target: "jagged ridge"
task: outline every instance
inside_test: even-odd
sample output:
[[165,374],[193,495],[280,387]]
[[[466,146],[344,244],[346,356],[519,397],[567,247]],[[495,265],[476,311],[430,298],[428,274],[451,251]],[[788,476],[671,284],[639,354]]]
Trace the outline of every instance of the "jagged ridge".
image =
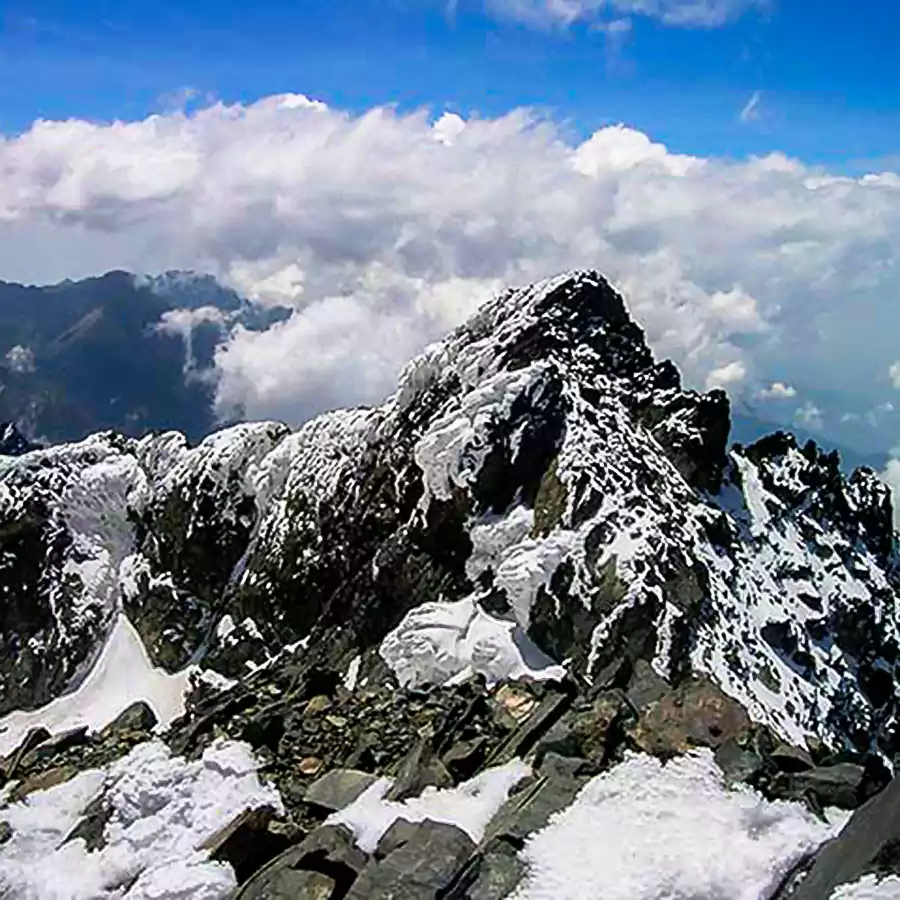
[[[83,677],[121,605],[138,628],[154,660],[173,671],[195,661],[235,678],[279,648],[302,640],[328,663],[344,666],[361,654],[361,677],[377,680],[396,676],[411,684],[464,676],[468,667],[494,680],[510,676],[509,642],[527,649],[533,674],[554,674],[550,661],[565,662],[574,679],[598,687],[622,682],[641,659],[676,685],[694,671],[707,672],[759,720],[796,745],[814,741],[894,755],[898,634],[894,550],[889,492],[868,469],[843,480],[833,459],[780,435],[727,453],[728,405],[725,394],[685,391],[673,364],[656,363],[620,298],[598,274],[584,271],[505,293],[407,367],[395,396],[378,409],[330,413],[293,432],[275,423],[236,426],[190,449],[178,434],[133,441],[109,434],[3,461],[0,476],[0,589],[6,598],[2,623],[2,708],[38,705]],[[450,616],[460,652],[454,657],[434,637],[435,617]]]

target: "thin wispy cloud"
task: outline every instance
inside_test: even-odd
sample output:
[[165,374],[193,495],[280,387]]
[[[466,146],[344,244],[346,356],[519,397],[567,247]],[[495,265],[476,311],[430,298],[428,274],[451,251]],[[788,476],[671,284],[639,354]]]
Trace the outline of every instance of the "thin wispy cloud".
[[746,123],[758,120],[761,114],[760,103],[761,105],[761,92],[757,90],[753,92],[749,99],[741,110],[739,117],[740,121]]
[[538,28],[567,28],[577,24],[589,24],[608,19],[621,19],[636,16],[651,18],[668,26],[682,28],[716,28],[729,24],[751,10],[762,8],[763,0],[485,0],[486,9],[492,14]]

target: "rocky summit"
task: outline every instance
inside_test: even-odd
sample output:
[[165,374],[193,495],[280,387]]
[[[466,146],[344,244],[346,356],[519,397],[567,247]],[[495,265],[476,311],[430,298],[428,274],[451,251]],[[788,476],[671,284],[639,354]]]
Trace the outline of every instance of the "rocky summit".
[[192,446],[177,432],[132,439],[107,431],[76,444],[33,449],[5,432],[0,467],[0,746],[5,787],[0,819],[0,898],[405,898],[615,900],[897,897],[900,880],[900,822],[891,807],[893,765],[899,754],[897,678],[900,654],[897,557],[889,491],[869,468],[844,478],[837,457],[782,433],[730,448],[727,395],[686,390],[674,365],[655,360],[620,296],[595,272],[578,272],[503,294],[408,365],[393,396],[378,408],[334,411],[293,430],[273,422],[232,426]]

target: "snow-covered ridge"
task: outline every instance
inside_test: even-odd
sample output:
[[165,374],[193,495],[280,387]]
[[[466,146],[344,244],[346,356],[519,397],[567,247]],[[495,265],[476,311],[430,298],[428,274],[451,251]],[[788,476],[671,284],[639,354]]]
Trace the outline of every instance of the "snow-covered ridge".
[[[122,608],[135,625],[154,664],[175,672],[198,662],[233,678],[267,661],[283,646],[315,635],[314,645],[349,653],[345,662],[375,648],[404,684],[423,684],[481,674],[489,679],[559,677],[563,667],[585,684],[599,678],[615,660],[645,658],[671,682],[697,670],[708,673],[759,720],[796,745],[814,740],[864,749],[870,740],[892,754],[897,701],[893,686],[900,650],[890,500],[873,473],[861,472],[845,482],[825,454],[778,437],[727,453],[728,407],[724,394],[685,391],[672,364],[655,362],[621,299],[597,273],[581,271],[500,295],[468,322],[408,365],[394,396],[378,409],[327,413],[292,433],[276,422],[234,426],[192,448],[171,433],[133,441],[106,434],[79,444],[25,454],[0,469],[0,534],[16,532],[29,549],[15,564],[0,546],[0,589],[17,612],[0,636],[6,657],[4,709],[40,704],[79,685]],[[29,682],[12,687],[11,673],[16,666]],[[219,629],[224,617],[252,628]]]

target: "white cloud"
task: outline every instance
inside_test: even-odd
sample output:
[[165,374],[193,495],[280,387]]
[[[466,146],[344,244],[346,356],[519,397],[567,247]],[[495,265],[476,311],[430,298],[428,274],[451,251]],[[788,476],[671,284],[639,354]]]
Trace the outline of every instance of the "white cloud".
[[669,26],[688,28],[709,28],[722,26],[738,18],[749,10],[763,6],[762,0],[485,0],[486,7],[492,14],[538,28],[567,28],[577,23],[593,23],[607,17],[644,16],[653,18]]
[[606,35],[609,40],[616,42],[624,41],[631,33],[633,29],[633,24],[631,19],[627,18],[616,18],[606,21],[600,22],[595,25],[596,30]]
[[796,397],[797,392],[795,388],[780,381],[775,381],[767,387],[760,389],[757,393],[757,398],[769,400],[775,400],[790,399]]
[[760,117],[760,109],[761,95],[760,91],[754,91],[742,109],[739,115],[740,121],[745,123],[758,120]]
[[15,345],[5,354],[5,362],[10,371],[19,374],[27,374],[35,371],[35,359],[33,351],[28,347],[21,345]]
[[180,337],[184,343],[185,353],[184,372],[191,372],[195,366],[195,358],[193,350],[193,332],[196,327],[203,324],[216,324],[225,335],[227,323],[225,314],[218,307],[208,306],[194,308],[184,308],[168,310],[163,313],[154,330],[161,334]]
[[896,361],[891,364],[888,369],[889,377],[894,388],[900,390],[900,361]]
[[810,401],[805,404],[794,412],[794,424],[798,427],[813,431],[821,431],[824,425],[823,410]]
[[358,117],[292,94],[241,106],[216,106],[128,123],[40,122],[19,137],[0,141],[0,278],[44,282],[114,268],[158,271],[191,268],[213,272],[264,304],[289,303],[295,316],[265,334],[238,331],[219,354],[221,409],[243,404],[249,414],[299,420],[332,404],[367,402],[386,393],[407,357],[463,319],[481,299],[507,283],[521,283],[576,266],[598,266],[617,282],[658,353],[675,357],[693,385],[747,383],[750,390],[779,378],[787,384],[876,385],[896,357],[891,337],[899,323],[890,302],[900,284],[900,180],[834,176],[778,154],[736,162],[678,154],[627,126],[605,127],[585,141],[572,144],[565,129],[519,110],[493,120],[376,109]]
[[746,365],[740,361],[734,361],[713,370],[707,377],[705,385],[707,389],[732,387],[742,382],[747,377],[747,372]]

